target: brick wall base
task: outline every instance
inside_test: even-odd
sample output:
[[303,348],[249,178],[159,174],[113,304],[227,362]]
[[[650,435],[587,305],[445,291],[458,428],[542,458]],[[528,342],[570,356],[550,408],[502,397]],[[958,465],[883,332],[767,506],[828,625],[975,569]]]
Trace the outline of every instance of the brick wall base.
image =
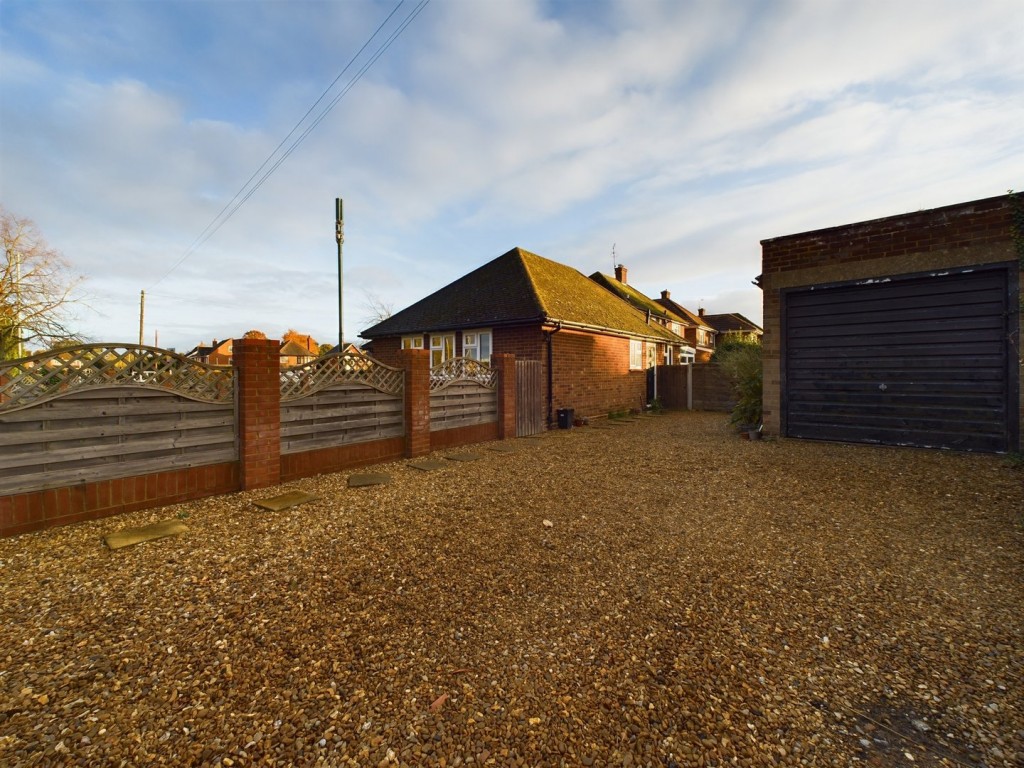
[[399,460],[403,457],[405,448],[405,437],[398,437],[386,439],[284,455],[281,456],[281,482],[290,482],[301,478],[340,471],[370,464]]
[[489,423],[430,432],[430,450],[432,451],[455,447],[462,445],[494,440],[498,440],[498,422]]
[[204,497],[237,491],[240,487],[238,463],[220,464],[155,473],[147,475],[86,483],[74,486],[0,497],[0,538],[56,526],[102,518],[127,512],[169,505]]

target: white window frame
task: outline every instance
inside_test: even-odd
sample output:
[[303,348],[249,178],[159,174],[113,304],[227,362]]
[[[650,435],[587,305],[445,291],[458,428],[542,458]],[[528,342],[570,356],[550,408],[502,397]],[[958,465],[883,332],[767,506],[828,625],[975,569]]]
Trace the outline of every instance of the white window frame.
[[441,333],[439,334],[430,334],[430,342],[431,368],[439,365],[455,357],[455,333]]
[[646,342],[646,368],[651,368],[657,366],[657,343],[653,342]]
[[401,340],[401,349],[424,349],[424,342],[422,334],[413,336],[403,336]]
[[462,357],[472,359],[489,365],[493,348],[493,338],[491,329],[482,329],[462,332]]
[[644,361],[643,348],[643,341],[639,339],[629,339],[629,370],[642,370]]

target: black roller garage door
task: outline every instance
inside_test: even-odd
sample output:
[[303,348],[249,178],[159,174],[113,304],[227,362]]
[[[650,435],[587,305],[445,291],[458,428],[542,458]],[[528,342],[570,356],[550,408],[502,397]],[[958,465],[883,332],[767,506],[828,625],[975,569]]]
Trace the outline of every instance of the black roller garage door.
[[905,276],[790,290],[783,293],[783,370],[782,427],[784,435],[804,438],[983,451],[1006,451],[1016,438],[1016,353],[1012,351],[1011,321],[1016,331],[1016,283],[1005,266]]

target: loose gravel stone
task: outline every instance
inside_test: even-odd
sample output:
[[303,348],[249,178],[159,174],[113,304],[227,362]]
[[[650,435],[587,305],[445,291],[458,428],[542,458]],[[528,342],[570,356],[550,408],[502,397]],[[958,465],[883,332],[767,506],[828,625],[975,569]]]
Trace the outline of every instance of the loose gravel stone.
[[[392,476],[391,484],[351,489],[344,473],[0,540],[0,765],[394,765],[849,766],[1016,766],[1024,762],[1024,475],[999,457],[783,440],[741,441],[720,414],[684,413],[642,418],[614,429],[577,428],[517,442],[512,454],[474,448],[480,458],[424,473],[397,461],[367,470]],[[189,532],[114,552],[102,547],[103,533],[187,514]],[[317,500],[276,512],[259,510],[252,501],[290,491],[310,492]]]

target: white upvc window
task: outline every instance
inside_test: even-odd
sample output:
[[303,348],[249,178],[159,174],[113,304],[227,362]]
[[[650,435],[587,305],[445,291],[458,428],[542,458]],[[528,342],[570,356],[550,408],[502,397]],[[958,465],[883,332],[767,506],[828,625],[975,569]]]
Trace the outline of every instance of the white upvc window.
[[643,341],[636,339],[630,339],[630,359],[629,364],[630,370],[643,370]]
[[491,332],[488,328],[487,330],[478,330],[463,332],[462,337],[462,355],[463,357],[489,364],[492,351],[492,336]]
[[657,344],[653,342],[647,342],[646,347],[646,367],[649,368],[655,367],[657,363]]
[[455,357],[455,333],[448,334],[430,334],[431,367],[442,364],[446,361]]
[[417,335],[413,336],[402,336],[402,349],[424,349],[424,340],[422,335]]

